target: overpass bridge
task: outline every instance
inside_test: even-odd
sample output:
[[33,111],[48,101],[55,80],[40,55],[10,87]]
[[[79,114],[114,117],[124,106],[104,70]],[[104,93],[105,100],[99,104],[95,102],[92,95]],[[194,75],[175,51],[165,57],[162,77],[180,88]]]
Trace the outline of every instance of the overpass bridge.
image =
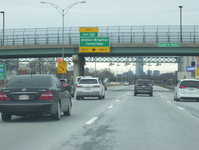
[[[198,46],[199,48],[199,26],[182,26],[182,35],[180,33],[180,26],[103,26],[99,28],[99,37],[109,37],[110,41],[111,53],[79,53],[79,27],[71,27],[65,28],[64,45],[64,52],[65,56],[70,56],[74,54],[85,56],[147,56],[190,56],[199,55]],[[61,50],[62,44],[62,32],[61,28],[29,28],[25,29],[9,29],[5,30],[5,35],[3,39],[3,31],[1,31],[0,42],[0,58],[12,58],[25,57],[56,57],[54,56],[60,57],[62,52]],[[157,43],[180,43],[180,47],[157,47]],[[182,36],[182,43],[179,42],[181,37]]]
[[[110,43],[111,53],[79,53],[79,27],[71,27],[65,28],[64,45],[64,61],[68,61],[68,58],[72,58],[75,66],[77,74],[83,74],[83,70],[86,59],[86,57],[92,58],[94,57],[99,59],[99,57],[104,58],[108,57],[112,60],[112,57],[116,57],[121,59],[124,58],[127,60],[132,57],[143,56],[147,57],[150,56],[171,56],[181,64],[184,60],[179,60],[178,56],[195,56],[199,55],[199,26],[182,26],[182,35],[180,32],[180,26],[103,26],[99,28],[99,37],[110,37]],[[61,28],[27,28],[25,29],[6,29],[4,33],[4,39],[3,36],[3,31],[1,31],[0,44],[0,59],[21,58],[32,58],[55,57],[62,57],[62,32]],[[180,47],[158,47],[158,43],[180,43]],[[179,40],[182,38],[182,41]]]

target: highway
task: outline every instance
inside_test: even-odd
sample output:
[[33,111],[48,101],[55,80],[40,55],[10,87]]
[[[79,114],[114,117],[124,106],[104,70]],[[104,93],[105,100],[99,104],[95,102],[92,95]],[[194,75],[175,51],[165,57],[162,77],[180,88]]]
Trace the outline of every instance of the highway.
[[35,117],[20,117],[16,116],[9,122],[4,122],[0,120],[0,149],[3,150],[189,150],[199,150],[199,102],[193,101],[185,101],[177,102],[173,100],[173,91],[159,87],[154,86],[154,96],[143,95],[133,96],[133,85],[129,86],[121,86],[109,87],[107,91],[105,100],[100,100],[92,98],[81,100],[72,99],[73,103],[72,115],[68,117],[62,116],[61,121],[53,121],[49,116]]

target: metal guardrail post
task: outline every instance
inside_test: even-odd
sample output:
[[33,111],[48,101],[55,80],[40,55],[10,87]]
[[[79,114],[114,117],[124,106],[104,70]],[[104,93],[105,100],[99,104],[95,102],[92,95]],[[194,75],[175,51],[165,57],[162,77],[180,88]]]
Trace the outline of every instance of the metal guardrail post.
[[145,39],[146,37],[144,36],[146,36],[144,31],[143,34],[143,43],[146,43]]
[[157,31],[156,33],[156,43],[158,43],[159,42],[158,33]]
[[168,43],[170,43],[170,32],[167,33],[168,39]]

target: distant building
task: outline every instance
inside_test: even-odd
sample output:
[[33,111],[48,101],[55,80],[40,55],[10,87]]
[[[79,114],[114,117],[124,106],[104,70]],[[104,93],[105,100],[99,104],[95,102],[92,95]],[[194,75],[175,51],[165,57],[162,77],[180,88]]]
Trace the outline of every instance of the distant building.
[[156,77],[156,76],[160,76],[160,71],[158,70],[154,70],[153,72],[153,76]]
[[152,70],[147,70],[147,75],[149,76],[153,76],[153,74]]
[[136,63],[136,76],[138,77],[139,76],[143,76],[143,67],[142,63]]

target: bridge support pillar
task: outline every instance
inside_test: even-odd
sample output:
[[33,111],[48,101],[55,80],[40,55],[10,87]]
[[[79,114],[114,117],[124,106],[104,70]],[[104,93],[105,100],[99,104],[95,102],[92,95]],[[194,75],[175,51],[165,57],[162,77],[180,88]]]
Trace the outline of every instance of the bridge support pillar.
[[72,58],[74,65],[74,77],[73,80],[75,85],[76,83],[76,77],[79,76],[84,76],[84,72],[85,58],[82,56],[77,55],[73,55]]
[[178,72],[184,72],[185,71],[183,65],[184,67],[184,61],[183,57],[179,57],[178,68]]
[[84,76],[85,74],[84,70],[85,62],[85,58],[83,56],[79,56],[79,74],[80,76]]

